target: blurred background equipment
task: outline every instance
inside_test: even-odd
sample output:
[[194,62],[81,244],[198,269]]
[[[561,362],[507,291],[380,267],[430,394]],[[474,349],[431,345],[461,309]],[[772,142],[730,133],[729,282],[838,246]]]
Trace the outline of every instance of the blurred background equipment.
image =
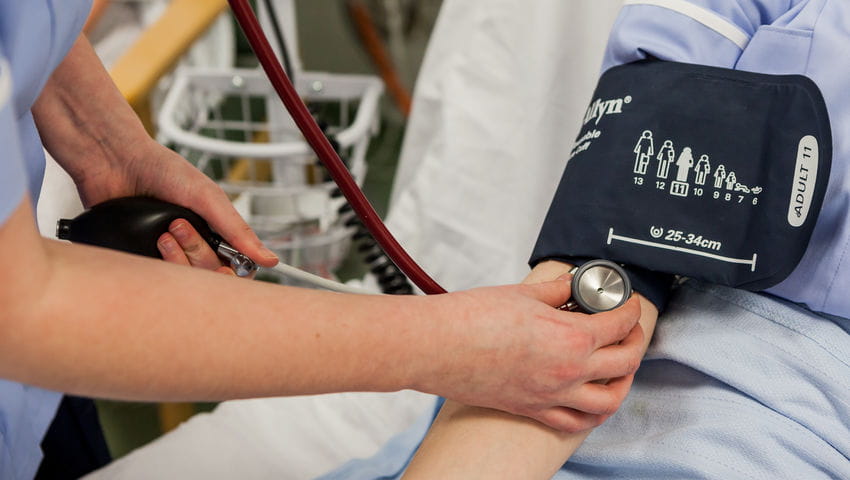
[[387,35],[390,40],[392,56],[387,48],[370,10],[362,0],[347,0],[347,6],[349,15],[365,48],[386,86],[389,94],[398,108],[405,117],[409,116],[412,102],[411,96],[399,74],[397,65],[405,63],[406,50],[404,46],[400,2],[391,0],[385,0],[383,5],[390,5],[384,10],[387,15],[396,21],[385,22],[393,27],[391,35]]
[[[183,68],[178,71],[159,117],[159,138],[218,182],[240,208],[240,212],[267,245],[280,256],[281,261],[319,275],[331,277],[346,255],[353,231],[345,225],[343,216],[338,213],[344,201],[333,197],[335,187],[283,108],[263,73],[255,69],[227,69]],[[376,131],[382,86],[378,79],[364,76],[348,76],[298,72],[295,76],[300,92],[325,127],[325,134],[332,138],[358,184],[362,185],[366,172],[365,156],[371,137]]]

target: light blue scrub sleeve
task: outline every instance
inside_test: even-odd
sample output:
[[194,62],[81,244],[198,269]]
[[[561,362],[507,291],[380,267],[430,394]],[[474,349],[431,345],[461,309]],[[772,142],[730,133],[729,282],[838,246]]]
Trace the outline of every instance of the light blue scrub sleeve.
[[[32,478],[42,458],[42,453],[38,446],[53,417],[62,394],[60,394],[0,379],[0,479],[19,479]],[[18,117],[13,99],[12,77],[9,64],[0,48],[0,228],[23,201],[29,201],[30,197],[26,195],[29,181],[19,138]]]
[[804,0],[766,0],[741,2],[736,0],[628,0],[613,29],[603,63],[603,71],[614,66],[644,59],[651,56],[663,60],[690,63],[726,68],[734,68],[743,51],[761,26],[773,24],[808,3]]
[[10,215],[20,204],[26,192],[28,181],[26,170],[20,148],[17,123],[12,98],[12,77],[9,64],[4,55],[0,51],[0,224],[5,222]]

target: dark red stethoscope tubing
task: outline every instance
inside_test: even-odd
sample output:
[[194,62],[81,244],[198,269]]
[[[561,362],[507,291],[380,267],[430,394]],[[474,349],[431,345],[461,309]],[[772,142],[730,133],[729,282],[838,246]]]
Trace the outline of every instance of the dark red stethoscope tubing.
[[337,184],[356,213],[381,247],[400,269],[404,273],[426,294],[439,294],[447,292],[429,276],[406,252],[385,226],[350,174],[342,161],[301,99],[282,67],[247,0],[228,0],[233,13],[274,88],[308,143],[328,170],[332,178]]

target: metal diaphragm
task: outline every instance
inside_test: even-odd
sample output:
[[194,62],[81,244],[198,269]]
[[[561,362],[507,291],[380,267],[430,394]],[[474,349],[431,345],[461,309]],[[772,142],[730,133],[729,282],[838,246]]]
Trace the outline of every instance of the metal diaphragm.
[[574,274],[572,281],[572,298],[584,312],[592,314],[612,310],[621,306],[628,300],[632,293],[631,283],[627,274],[620,266],[613,262],[605,260],[593,260],[582,265]]

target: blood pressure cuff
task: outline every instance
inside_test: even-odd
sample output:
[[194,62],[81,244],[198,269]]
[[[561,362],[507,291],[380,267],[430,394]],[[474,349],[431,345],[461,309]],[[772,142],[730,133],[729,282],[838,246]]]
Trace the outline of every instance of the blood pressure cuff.
[[[530,260],[533,265],[544,259],[603,258],[626,264],[639,276],[650,278],[659,273],[680,275],[755,291],[773,286],[790,275],[806,250],[822,204],[830,172],[832,149],[831,129],[823,97],[814,82],[800,75],[776,76],[654,60],[649,60],[612,68],[602,76]],[[658,305],[665,303],[655,292],[642,292]]]

